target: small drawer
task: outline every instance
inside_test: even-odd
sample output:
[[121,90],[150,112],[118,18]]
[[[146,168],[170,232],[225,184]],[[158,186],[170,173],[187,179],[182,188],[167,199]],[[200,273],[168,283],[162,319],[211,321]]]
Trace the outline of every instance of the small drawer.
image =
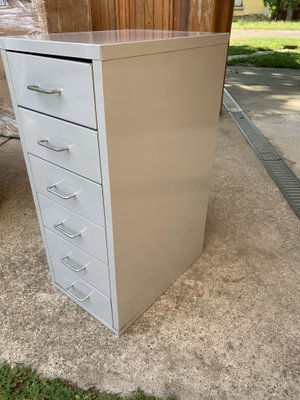
[[30,162],[37,192],[42,194],[68,209],[77,213],[102,227],[105,227],[103,206],[102,187],[100,185],[74,174],[32,155],[29,155]]
[[39,204],[44,226],[74,245],[108,265],[106,234],[105,230],[84,218],[55,203],[42,195],[38,194]]
[[50,231],[46,227],[45,232],[49,251],[51,257],[62,264],[74,273],[74,274],[93,286],[102,293],[109,297],[110,295],[109,270],[107,266],[81,250]]
[[8,51],[7,53],[16,99],[18,105],[82,125],[95,129],[97,128],[95,110],[92,70],[92,63],[73,61],[64,59],[52,58]]
[[98,144],[98,133],[90,129],[86,128],[25,109],[19,107],[19,114],[21,118],[21,123],[23,136],[28,152],[78,174],[88,178],[96,182],[101,183],[101,175]]
[[64,266],[52,259],[52,268],[56,284],[63,289],[66,294],[83,308],[100,320],[103,320],[112,326],[112,312],[110,299],[96,290],[66,268]]

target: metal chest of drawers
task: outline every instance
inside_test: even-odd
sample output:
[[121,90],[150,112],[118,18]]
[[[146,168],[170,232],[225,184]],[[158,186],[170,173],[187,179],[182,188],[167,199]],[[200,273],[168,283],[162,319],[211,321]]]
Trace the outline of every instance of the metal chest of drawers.
[[228,34],[217,34],[139,30],[115,31],[45,35],[34,38],[22,37],[1,38],[1,50],[20,133],[23,149],[52,278],[54,285],[117,334],[124,332],[202,252],[208,197],[208,189],[220,103],[228,38]]

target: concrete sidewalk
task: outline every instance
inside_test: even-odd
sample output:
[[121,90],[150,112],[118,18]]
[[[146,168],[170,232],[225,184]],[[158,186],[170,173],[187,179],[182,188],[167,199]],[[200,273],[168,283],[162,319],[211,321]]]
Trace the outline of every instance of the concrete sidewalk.
[[280,152],[287,163],[300,179],[300,70],[283,69],[275,68],[260,68],[238,67],[236,66],[227,68],[226,87],[230,93],[258,127],[262,132]]
[[300,248],[299,243],[300,223],[229,117],[225,113],[221,120],[217,152],[212,182],[204,251],[203,256],[179,279],[167,291],[120,339],[115,336],[83,310],[51,286],[44,253],[19,141],[13,138],[0,147],[0,238],[1,242],[0,261],[0,359],[30,365],[46,376],[66,378],[83,387],[95,386],[103,390],[126,393],[138,387],[162,397],[175,392],[180,400],[231,400],[300,399],[299,371],[300,359],[299,343],[300,309]]
[[231,32],[231,39],[236,39],[256,37],[270,37],[289,38],[300,38],[300,30],[249,30],[243,30],[233,29]]

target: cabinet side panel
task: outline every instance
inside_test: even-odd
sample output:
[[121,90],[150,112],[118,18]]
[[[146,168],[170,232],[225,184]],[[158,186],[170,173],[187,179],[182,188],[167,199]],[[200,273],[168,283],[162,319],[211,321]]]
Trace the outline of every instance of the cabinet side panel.
[[134,57],[103,62],[103,82],[107,146],[109,167],[117,297],[120,328],[124,327],[156,299],[202,252],[207,207],[210,171],[212,166],[226,54],[226,45],[220,45],[138,57]]

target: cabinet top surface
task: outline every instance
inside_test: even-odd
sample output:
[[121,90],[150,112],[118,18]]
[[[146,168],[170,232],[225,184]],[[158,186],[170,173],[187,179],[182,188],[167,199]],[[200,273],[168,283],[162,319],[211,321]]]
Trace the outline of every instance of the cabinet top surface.
[[0,47],[8,50],[40,53],[44,54],[104,60],[157,53],[212,45],[225,44],[228,42],[229,34],[225,33],[194,32],[182,31],[151,30],[136,29],[134,30],[118,30],[104,31],[82,32],[58,33],[28,36],[0,37]]

